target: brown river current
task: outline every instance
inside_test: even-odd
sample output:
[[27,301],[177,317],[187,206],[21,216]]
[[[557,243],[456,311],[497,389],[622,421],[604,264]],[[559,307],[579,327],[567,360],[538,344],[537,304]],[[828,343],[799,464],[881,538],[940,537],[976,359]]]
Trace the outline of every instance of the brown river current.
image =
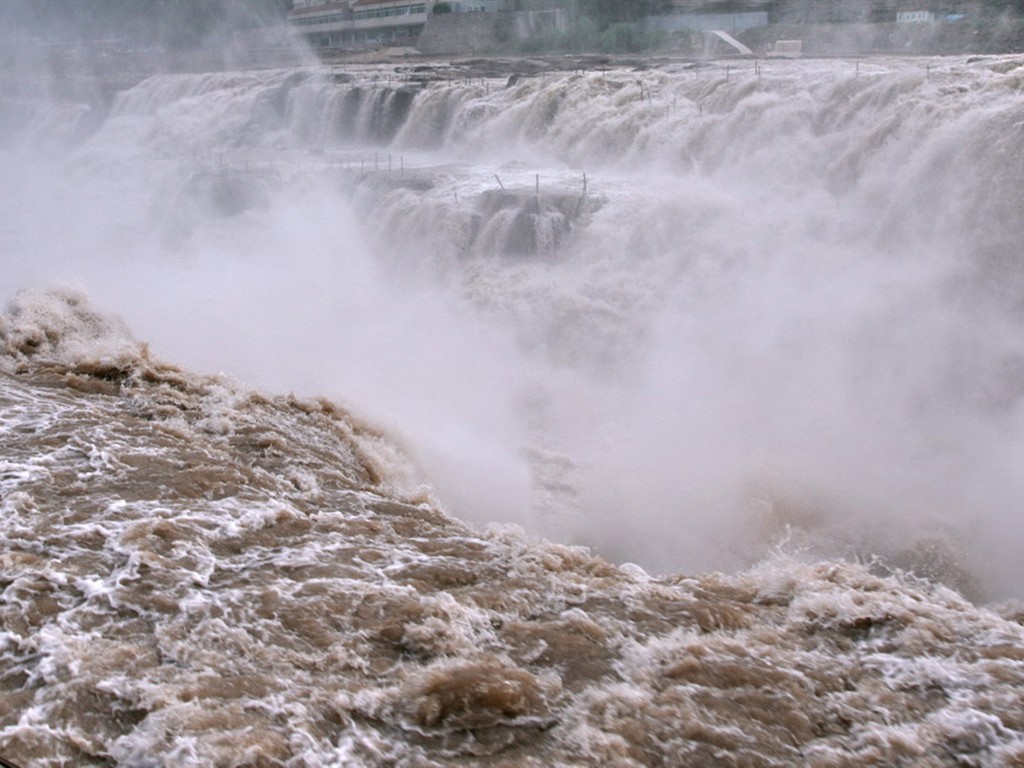
[[1004,766],[1024,764],[1024,632],[1019,615],[976,607],[949,588],[908,575],[884,575],[844,562],[800,562],[781,555],[744,574],[651,578],[634,566],[617,567],[579,548],[527,541],[516,529],[470,530],[423,499],[403,497],[383,481],[380,466],[389,449],[381,436],[328,402],[269,396],[159,363],[114,320],[97,315],[74,293],[25,294],[1,320],[0,444],[3,511],[0,754],[27,766],[779,766]]

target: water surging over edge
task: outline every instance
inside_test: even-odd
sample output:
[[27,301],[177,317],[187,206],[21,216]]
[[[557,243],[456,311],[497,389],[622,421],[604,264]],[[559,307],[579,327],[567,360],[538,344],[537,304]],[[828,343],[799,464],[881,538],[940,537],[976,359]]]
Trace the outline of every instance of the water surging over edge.
[[96,314],[74,293],[24,295],[0,321],[3,521],[0,746],[1,754],[31,765],[325,766],[450,765],[484,766],[718,764],[723,760],[759,765],[873,765],[911,760],[948,764],[1006,765],[1024,756],[1023,630],[1019,622],[976,608],[948,589],[905,575],[879,577],[856,565],[775,559],[746,574],[652,579],[636,567],[617,568],[575,547],[530,543],[512,529],[475,533],[422,500],[400,498],[379,483],[378,438],[329,403],[262,396],[219,378],[202,377],[155,361],[115,320]]

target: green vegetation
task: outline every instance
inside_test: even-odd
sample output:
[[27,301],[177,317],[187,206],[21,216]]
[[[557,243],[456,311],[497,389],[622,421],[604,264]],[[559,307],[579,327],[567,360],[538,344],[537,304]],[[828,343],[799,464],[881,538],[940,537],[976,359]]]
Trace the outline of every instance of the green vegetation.
[[581,15],[589,19],[596,25],[597,29],[603,32],[616,23],[634,22],[648,15],[655,15],[667,12],[672,3],[667,0],[578,0],[578,9]]
[[553,31],[521,41],[516,46],[516,52],[530,54],[551,52],[580,53],[629,54],[648,52],[663,47],[669,39],[669,35],[660,31],[649,31],[642,29],[638,22],[646,16],[667,12],[672,4],[667,0],[577,0],[574,15],[567,30],[560,32]]
[[515,46],[515,52],[529,54],[562,52],[571,53],[633,54],[648,52],[664,47],[671,37],[667,32],[644,30],[639,22],[646,16],[667,12],[671,3],[666,0],[577,0],[574,13],[565,31],[552,31],[518,42]]
[[516,46],[516,52],[524,54],[532,54],[558,52],[563,53],[584,53],[629,54],[648,52],[663,47],[669,39],[669,35],[660,31],[645,31],[633,24],[613,24],[601,31],[592,20],[584,18],[579,20],[564,32],[552,32],[520,41]]

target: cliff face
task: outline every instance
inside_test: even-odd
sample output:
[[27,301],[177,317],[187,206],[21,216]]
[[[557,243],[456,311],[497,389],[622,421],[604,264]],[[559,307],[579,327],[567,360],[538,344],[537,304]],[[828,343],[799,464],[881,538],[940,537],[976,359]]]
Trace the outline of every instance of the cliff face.
[[952,15],[974,18],[988,17],[1021,12],[1021,4],[1015,0],[997,0],[993,2],[983,2],[979,0],[818,0],[812,3],[805,0],[776,0],[768,5],[774,23],[849,23],[894,22],[899,12],[930,11],[937,19]]
[[914,23],[874,23],[812,24],[788,23],[772,24],[747,31],[737,36],[759,55],[771,50],[776,40],[802,40],[804,56],[853,56],[883,53],[922,55],[987,54],[1024,52],[1024,19],[977,19],[973,21]]
[[[963,14],[961,19],[924,22],[895,22],[896,13],[911,6],[899,0],[853,0],[847,3],[825,1],[811,5],[795,0],[783,0],[769,7],[769,24],[739,32],[735,26],[723,21],[720,28],[729,29],[758,55],[771,51],[776,40],[802,40],[804,54],[812,56],[856,56],[880,53],[911,55],[998,54],[1024,51],[1024,18],[1008,7],[1000,14],[994,13],[999,8],[970,2],[935,4],[936,18],[944,18],[946,14]],[[565,13],[523,11],[495,13],[468,13],[431,15],[416,47],[421,53],[433,55],[476,53],[505,49],[516,43],[563,30],[568,20]],[[706,56],[705,44],[699,38],[680,52]]]
[[432,54],[454,53],[478,50],[492,49],[498,45],[500,37],[507,36],[508,22],[506,13],[496,14],[471,13],[469,14],[447,14],[431,15],[426,26],[417,43],[417,49],[423,53]]

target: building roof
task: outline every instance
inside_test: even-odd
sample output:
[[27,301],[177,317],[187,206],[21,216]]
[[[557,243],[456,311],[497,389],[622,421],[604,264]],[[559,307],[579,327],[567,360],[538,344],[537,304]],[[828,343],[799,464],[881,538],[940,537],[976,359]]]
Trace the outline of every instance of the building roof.
[[315,13],[319,13],[330,10],[340,9],[344,9],[350,6],[349,0],[339,0],[332,2],[325,2],[320,4],[293,8],[290,12],[291,16]]

